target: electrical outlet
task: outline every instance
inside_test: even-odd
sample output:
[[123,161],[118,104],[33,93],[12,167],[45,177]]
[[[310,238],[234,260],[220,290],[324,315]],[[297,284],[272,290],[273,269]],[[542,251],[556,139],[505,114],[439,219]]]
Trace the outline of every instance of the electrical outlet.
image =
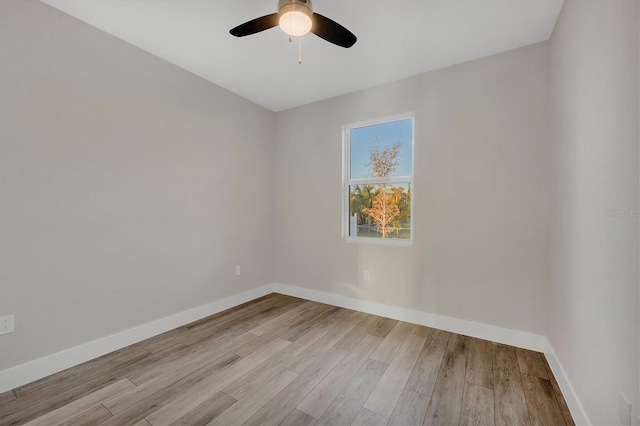
[[621,391],[619,401],[619,419],[621,425],[631,425],[631,405],[625,395]]
[[240,265],[236,265],[235,268],[235,275],[237,276],[241,275],[241,267]]
[[363,277],[364,281],[370,281],[371,279],[370,271],[366,271],[366,269],[363,274]]
[[14,332],[14,315],[10,315],[6,316],[0,317],[0,335],[6,334]]

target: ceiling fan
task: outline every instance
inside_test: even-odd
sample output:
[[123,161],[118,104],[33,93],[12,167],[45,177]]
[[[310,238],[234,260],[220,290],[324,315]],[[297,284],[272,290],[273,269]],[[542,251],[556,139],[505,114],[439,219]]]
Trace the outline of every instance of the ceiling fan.
[[357,39],[355,35],[343,26],[324,16],[313,12],[311,0],[278,0],[278,12],[248,21],[230,30],[231,34],[237,37],[242,37],[254,34],[278,26],[290,36],[301,36],[311,32],[331,43],[346,48],[353,46]]

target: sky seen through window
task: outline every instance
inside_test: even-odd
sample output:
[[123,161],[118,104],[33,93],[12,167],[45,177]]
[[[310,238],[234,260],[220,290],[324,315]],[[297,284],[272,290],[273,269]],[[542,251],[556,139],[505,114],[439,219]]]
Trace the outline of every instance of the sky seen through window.
[[350,129],[350,148],[351,162],[350,160],[351,179],[358,179],[371,177],[371,171],[365,164],[369,161],[370,155],[370,148],[376,144],[376,137],[378,138],[381,151],[386,146],[391,146],[399,141],[402,143],[397,160],[398,166],[395,172],[389,176],[410,176],[412,173],[412,118],[395,121],[363,127]]

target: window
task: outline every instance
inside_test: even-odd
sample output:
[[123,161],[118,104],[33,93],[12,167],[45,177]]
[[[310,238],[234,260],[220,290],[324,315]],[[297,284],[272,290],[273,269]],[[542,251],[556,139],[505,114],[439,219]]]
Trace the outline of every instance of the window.
[[410,246],[412,242],[412,205],[414,118],[412,114],[345,126],[343,134],[343,158],[344,168],[343,201],[343,234],[346,241],[353,242]]

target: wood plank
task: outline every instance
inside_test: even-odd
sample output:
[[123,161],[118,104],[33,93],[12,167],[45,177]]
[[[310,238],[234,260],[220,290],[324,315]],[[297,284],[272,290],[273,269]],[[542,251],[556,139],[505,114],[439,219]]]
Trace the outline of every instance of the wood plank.
[[37,418],[27,423],[30,426],[35,426],[39,425],[48,426],[54,424],[60,424],[76,416],[76,415],[92,408],[109,398],[135,386],[133,383],[126,379],[122,379],[104,388],[94,392],[66,405]]
[[470,338],[469,343],[469,350],[467,364],[466,381],[475,385],[493,389],[493,347],[490,341],[483,340],[474,338]]
[[185,326],[188,330],[194,330],[206,328],[227,323],[231,320],[236,320],[240,318],[247,318],[261,312],[265,309],[271,309],[280,312],[279,308],[285,308],[286,311],[294,308],[294,307],[307,302],[306,300],[273,293],[271,294],[242,304],[190,323]]
[[317,420],[309,415],[298,410],[294,409],[278,426],[312,426],[316,424]]
[[[321,304],[321,306],[314,315],[307,318],[302,319],[296,323],[291,324],[288,328],[288,331],[281,336],[281,338],[294,342],[312,328],[319,329],[314,326],[317,324],[323,325],[324,321],[332,315],[340,310],[340,308]],[[324,327],[320,327],[321,330],[326,331]]]
[[178,337],[180,342],[195,349],[203,344],[210,345],[214,345],[225,342],[249,331],[256,324],[258,318],[262,318],[277,315],[276,308],[268,308],[266,307],[259,311],[255,315],[248,318],[241,317],[221,324],[213,324],[206,328],[201,328],[190,330]]
[[196,335],[186,335],[182,337],[184,344],[195,350],[196,349],[205,349],[213,347],[218,347],[227,343],[241,336],[253,335],[247,332],[249,328],[251,328],[252,323],[239,321],[228,327],[222,330],[212,331],[208,330],[204,330]]
[[34,394],[30,394],[24,397],[17,398],[3,405],[2,410],[0,410],[0,425],[4,426],[21,425],[54,410],[61,408],[81,398],[116,382],[122,378],[122,373],[114,372],[106,376],[100,376],[92,378],[85,382],[79,381],[76,387],[59,392],[56,391],[55,387],[46,392]]
[[231,316],[243,311],[246,313],[252,313],[252,311],[266,307],[290,306],[304,302],[305,300],[276,293],[272,293],[261,297],[241,304],[201,319],[194,321],[185,326],[183,326],[190,330],[203,326],[208,327],[213,323],[219,323],[224,321]]
[[279,424],[306,396],[348,353],[332,347],[313,365],[300,375],[251,417],[244,425],[248,425]]
[[290,322],[314,312],[314,302],[306,301],[300,305],[283,313],[280,315],[258,325],[250,330],[251,333],[260,336],[276,330]]
[[378,321],[373,325],[369,331],[369,334],[385,339],[391,331],[396,325],[398,322],[398,320],[382,317],[378,317]]
[[449,351],[462,353],[466,355],[469,349],[469,337],[455,333],[451,333],[448,343],[447,351]]
[[208,425],[229,425],[242,424],[250,418],[267,403],[295,379],[299,375],[286,369],[281,368],[279,372],[270,379],[268,386],[264,386],[247,395],[219,416],[212,420]]
[[232,383],[222,390],[238,400],[243,399],[246,394],[253,392],[256,388],[262,387],[275,374],[283,367],[284,367],[295,357],[328,332],[328,330],[312,329],[304,336],[292,343],[288,346]]
[[565,421],[551,384],[549,380],[544,379],[534,376],[523,374],[522,377],[525,396],[529,410],[529,416],[532,425],[539,425],[543,426],[550,425],[565,425]]
[[[159,359],[163,360],[168,356],[179,353],[188,351],[192,348],[182,343],[176,343],[171,345],[167,345],[160,349],[154,352],[148,351],[155,355],[163,355],[158,357]],[[145,350],[149,350],[146,347]],[[143,369],[146,366],[142,366]]]
[[202,368],[186,376],[169,377],[164,381],[153,385],[149,382],[114,398],[115,402],[107,401],[103,403],[115,416],[103,422],[105,425],[113,425],[130,424],[154,412],[159,408],[172,402],[183,393],[190,390],[210,376],[222,371],[230,369],[235,364],[239,363],[241,358],[234,354],[227,354]]
[[177,340],[189,330],[185,325],[150,338],[138,343],[137,345],[154,354],[160,353],[176,345],[180,345],[183,344]]
[[366,409],[362,408],[354,420],[351,424],[353,426],[381,426],[386,425],[389,419]]
[[232,353],[226,353],[219,357],[210,359],[208,363],[194,366],[189,364],[186,369],[175,368],[172,374],[160,376],[108,400],[103,403],[115,417],[114,422],[126,423],[135,421],[160,405],[165,404],[179,396],[181,392],[188,390],[209,376],[226,369],[239,362],[242,358]]
[[69,369],[21,387],[21,392],[19,397],[4,404],[0,413],[0,425],[23,424],[47,413],[62,407],[76,400],[112,384],[125,377],[127,373],[147,363],[152,364],[162,358],[154,355],[140,347],[131,346],[111,353]]
[[236,403],[236,400],[223,392],[218,392],[213,396],[174,422],[173,422],[171,426],[203,426],[219,416]]
[[520,373],[537,377],[544,379],[549,379],[545,366],[543,355],[542,353],[528,350],[520,348],[516,348],[516,353],[520,370]]
[[294,358],[288,363],[287,368],[300,374],[305,371],[308,367],[316,362],[319,357],[338,342],[352,330],[365,318],[366,314],[359,312],[354,312],[343,321],[338,324],[325,335]]
[[151,426],[151,425],[145,418],[141,419],[137,422],[132,425],[133,426]]
[[[330,331],[328,330],[310,328],[299,338],[294,341],[291,349],[287,351],[292,354],[295,352],[294,356],[301,352]],[[281,332],[272,333],[268,333],[260,337],[237,349],[235,352],[239,355],[244,357],[249,355],[263,346],[267,343],[272,341],[277,338],[276,335],[282,336]]]
[[428,406],[430,401],[430,397],[421,394],[405,388],[400,397],[389,420],[388,425],[401,426],[415,426],[422,425],[427,412]]
[[[142,351],[142,355],[137,354],[128,359],[120,358],[120,354],[115,358],[119,361],[114,363],[114,357],[105,356],[104,364],[95,368],[88,372],[84,372],[84,364],[80,370],[78,379],[70,382],[68,381],[56,388],[60,392],[52,392],[45,389],[34,391],[20,398],[15,402],[22,403],[30,408],[16,408],[16,412],[23,413],[34,418],[45,413],[64,406],[71,402],[124,378],[129,374],[142,368],[152,368],[173,351],[166,351],[160,354],[152,354],[138,347],[135,351]],[[31,401],[40,399],[40,394],[47,395],[34,405]],[[22,423],[28,419],[23,417],[18,423]],[[185,348],[173,348],[179,352]]]
[[0,394],[0,404],[6,403],[8,402],[16,399],[16,396],[13,390],[9,390]]
[[398,351],[402,343],[413,328],[413,325],[402,321],[397,321],[395,326],[388,334],[384,340],[370,358],[390,364],[393,358]]
[[464,395],[461,415],[460,420],[460,426],[490,426],[495,424],[494,417],[494,405],[493,390],[473,384],[467,383]]
[[429,396],[431,395],[435,386],[442,361],[447,346],[450,333],[440,330],[434,330],[426,341],[414,368],[407,382],[406,387],[416,392]]
[[154,347],[157,342],[159,345],[171,343],[184,343],[183,339],[193,337],[211,331],[216,332],[227,329],[235,324],[239,324],[250,315],[254,315],[260,312],[279,310],[277,309],[282,304],[275,298],[262,298],[262,300],[258,300],[240,305],[195,321],[180,328],[180,333],[169,335],[162,339],[157,339],[158,336],[149,339],[144,343],[146,348]]
[[267,305],[258,310],[252,310],[248,309],[237,316],[220,321],[216,321],[212,323],[206,323],[201,326],[191,329],[180,337],[180,342],[192,347],[196,347],[200,344],[211,344],[218,341],[224,341],[248,331],[252,329],[257,325],[276,317],[293,308],[289,305]]
[[332,329],[354,314],[355,311],[343,308],[336,308],[336,310],[322,319],[318,321],[314,324],[314,328],[323,329]]
[[96,425],[100,423],[110,417],[111,417],[111,413],[102,405],[98,405],[77,415],[62,423],[57,426],[89,426]]
[[318,421],[317,425],[338,425],[351,424],[386,370],[388,366],[384,363],[369,358],[354,377],[324,413]]
[[264,386],[268,386],[270,379],[274,376],[279,373],[282,367],[279,363],[268,360],[263,364],[259,365],[221,390],[237,400],[244,398],[247,395]]
[[377,413],[387,418],[390,417],[397,402],[404,388],[425,343],[426,339],[411,333],[405,340],[383,376],[364,405],[364,408]]
[[425,419],[424,425],[443,425],[458,424],[460,417],[464,392],[466,361],[466,355],[462,353],[447,351],[444,356],[440,370]]
[[495,419],[496,425],[526,425],[530,424],[528,416],[528,412],[516,354],[514,347],[493,343],[493,349],[494,359],[493,363],[494,375],[494,391]]
[[[129,376],[135,376],[139,373],[146,371],[160,369],[158,370],[166,371],[167,360],[181,359],[193,349],[180,343],[166,348],[140,361],[117,370],[120,377],[125,376],[129,379]],[[114,374],[113,370],[110,374]],[[137,385],[139,383],[133,383]]]
[[323,413],[331,404],[380,344],[383,339],[379,337],[371,335],[367,335],[356,349],[350,353],[316,386],[297,407],[297,409],[317,419],[320,418]]
[[145,416],[148,421],[154,426],[170,424],[201,404],[222,389],[263,362],[270,357],[290,344],[290,342],[284,340],[278,339],[266,345],[261,349],[233,364],[228,368],[224,369],[217,373],[209,376],[181,394],[178,398],[149,415]]
[[335,348],[347,351],[352,351],[369,332],[370,330],[376,326],[378,317],[371,315],[365,314],[365,316],[360,323],[359,323],[348,333],[334,345]]
[[555,394],[566,424],[569,426],[575,426],[572,416],[565,399],[554,375],[546,359],[547,358],[543,358],[544,365],[546,370]]
[[433,329],[429,327],[423,326],[416,324],[414,324],[411,333],[422,337],[429,338],[434,329]]
[[184,352],[177,353],[167,357],[164,361],[132,373],[127,376],[130,380],[138,386],[146,383],[154,379],[170,376],[182,375],[185,376],[202,367],[221,356],[233,351],[257,337],[250,333],[243,333],[243,334],[226,342],[214,347],[204,346]]

